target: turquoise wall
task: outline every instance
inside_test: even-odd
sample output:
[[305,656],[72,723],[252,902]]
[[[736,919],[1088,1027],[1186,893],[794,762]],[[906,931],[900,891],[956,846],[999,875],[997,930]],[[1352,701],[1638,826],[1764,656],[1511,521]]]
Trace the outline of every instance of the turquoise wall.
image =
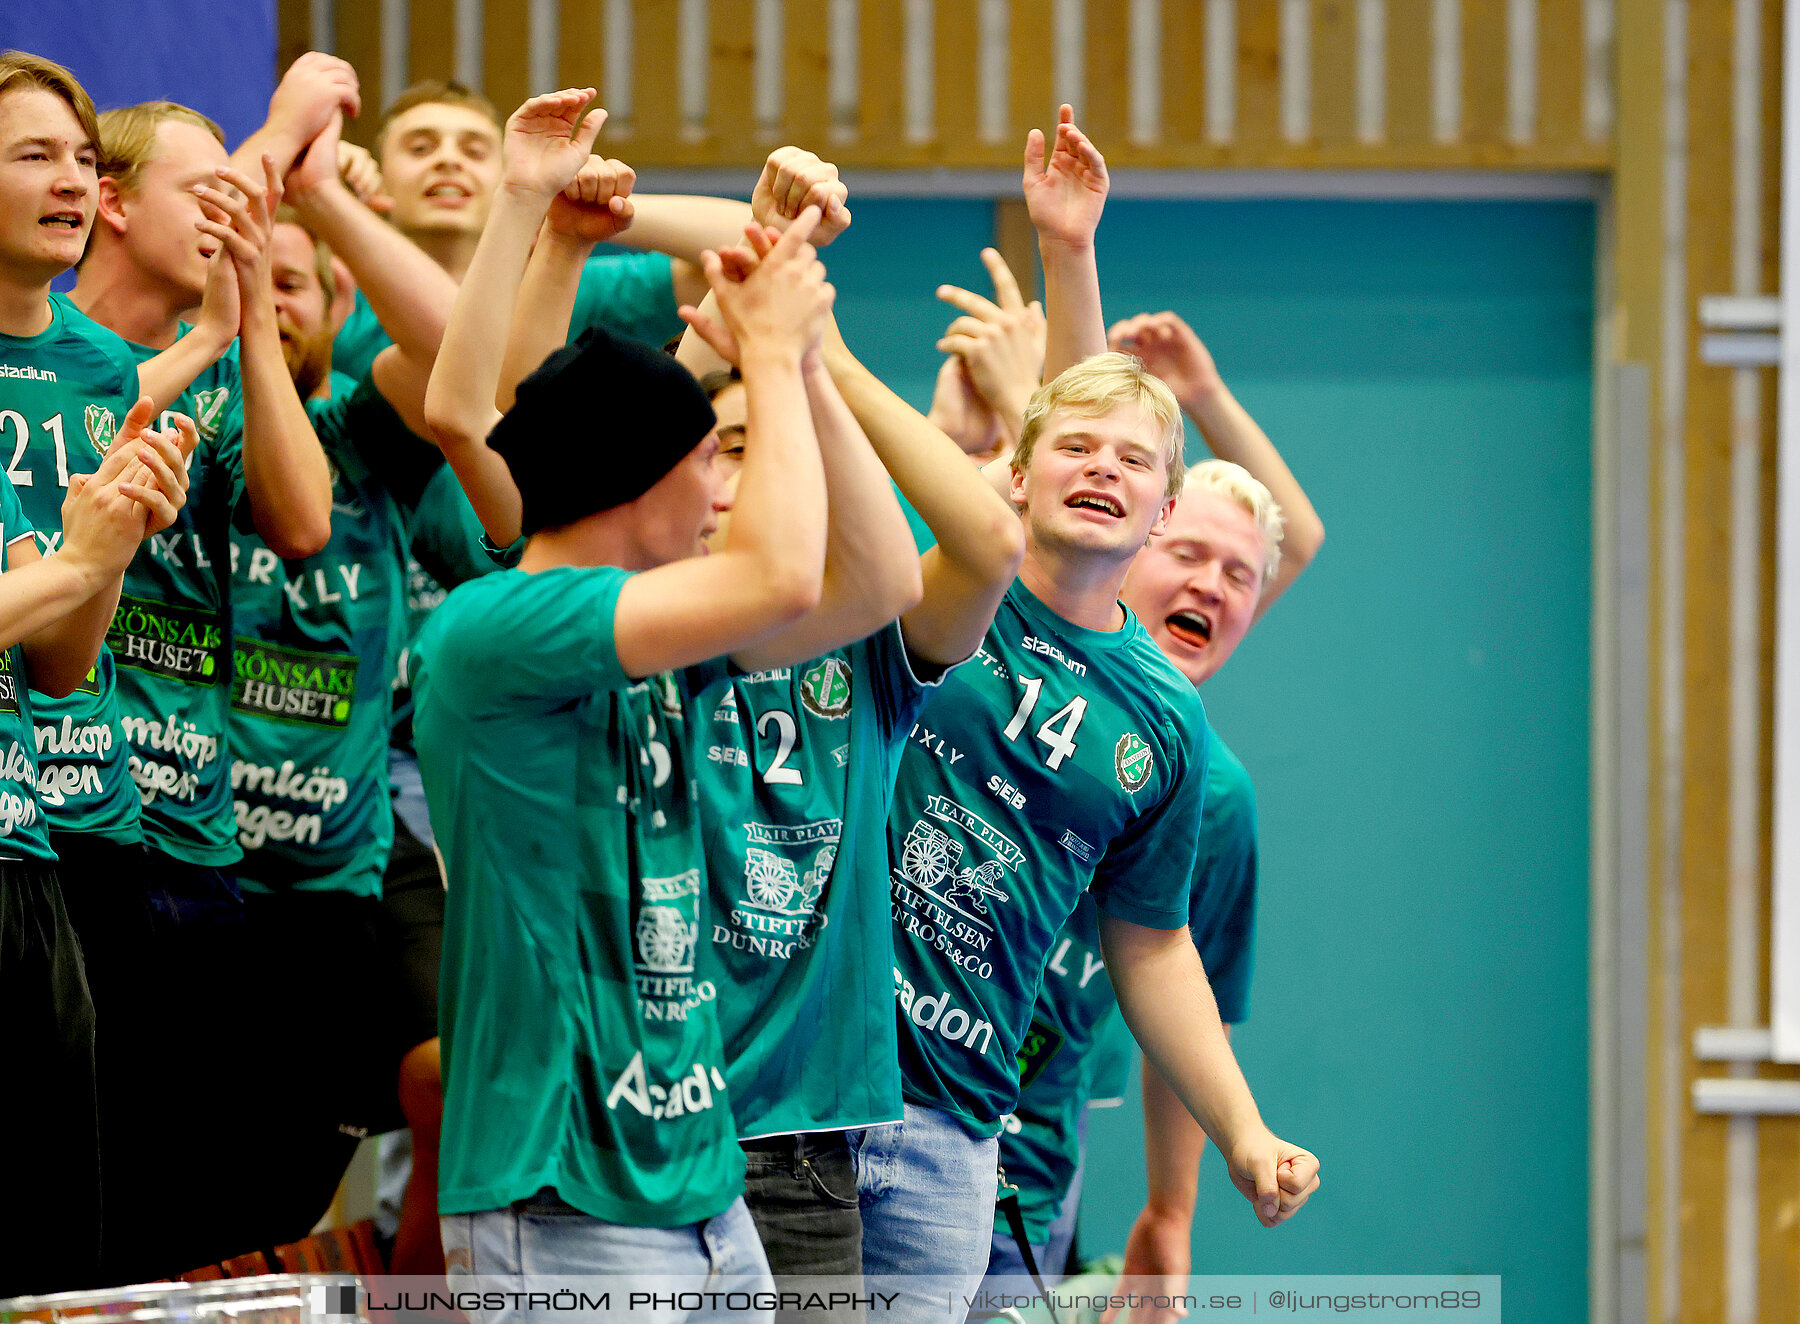
[[[1236,1037],[1241,1061],[1273,1129],[1321,1154],[1325,1186],[1295,1223],[1265,1232],[1208,1153],[1194,1238],[1196,1270],[1229,1273],[1501,1273],[1508,1316],[1548,1324],[1586,1319],[1588,707],[1594,213],[1588,202],[1118,202],[1108,206],[1100,253],[1108,316],[1173,307],[1206,338],[1230,384],[1290,458],[1329,529],[1320,559],[1203,692],[1212,721],[1253,773],[1261,802],[1263,878],[1252,1014]],[[951,315],[930,294],[941,279],[983,287],[975,250],[992,235],[988,204],[860,202],[853,231],[828,257],[848,337],[907,397],[923,404],[938,360],[931,343]],[[1094,1114],[1082,1238],[1089,1252],[1120,1248],[1143,1197],[1141,1126],[1135,1106]]]

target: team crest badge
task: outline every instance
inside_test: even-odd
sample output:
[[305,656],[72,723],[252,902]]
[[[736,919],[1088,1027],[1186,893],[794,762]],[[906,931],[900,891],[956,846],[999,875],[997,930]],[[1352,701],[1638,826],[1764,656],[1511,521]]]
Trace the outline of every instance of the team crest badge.
[[110,409],[96,404],[87,404],[84,414],[85,428],[91,444],[100,455],[105,456],[116,438],[117,422]]
[[1143,787],[1151,776],[1154,766],[1153,752],[1143,740],[1134,734],[1125,734],[1116,744],[1114,757],[1116,777],[1121,787],[1130,793],[1135,793]]
[[844,717],[850,709],[851,691],[851,672],[847,663],[838,658],[828,658],[818,661],[802,675],[800,686],[802,701],[809,711],[822,718],[835,719]]
[[201,438],[209,441],[217,438],[230,392],[228,386],[193,392],[196,430]]

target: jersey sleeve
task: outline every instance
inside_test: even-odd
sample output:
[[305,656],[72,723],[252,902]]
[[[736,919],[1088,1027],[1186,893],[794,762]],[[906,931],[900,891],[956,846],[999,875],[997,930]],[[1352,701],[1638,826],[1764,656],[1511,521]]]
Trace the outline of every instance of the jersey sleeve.
[[35,531],[24,510],[12,482],[0,473],[0,548],[10,548],[16,543],[34,536]]
[[1203,806],[1211,735],[1202,721],[1196,734],[1185,739],[1178,730],[1168,746],[1179,765],[1171,769],[1169,787],[1159,802],[1133,820],[1110,845],[1095,872],[1091,887],[1099,907],[1115,917],[1150,928],[1179,930],[1188,924],[1190,887]]
[[428,625],[427,667],[441,675],[457,676],[463,710],[471,716],[517,710],[521,705],[551,708],[604,691],[625,689],[632,683],[616,657],[614,618],[618,595],[631,573],[614,567],[582,568],[562,567],[534,574],[513,573],[487,577],[456,592],[474,597],[441,606]]
[[881,738],[885,741],[894,740],[911,728],[930,693],[951,670],[945,667],[932,681],[922,681],[916,673],[904,644],[900,623],[896,620],[856,645],[856,651],[861,654],[859,670],[874,681],[868,692],[875,705]]
[[1233,806],[1224,814],[1220,830],[1206,834],[1201,842],[1190,899],[1189,928],[1215,996],[1222,1022],[1233,1025],[1246,1019],[1252,970],[1257,874],[1256,807],[1245,786],[1244,804]]
[[408,513],[416,509],[430,479],[443,467],[442,453],[412,432],[370,378],[363,378],[344,400],[334,396],[314,418],[321,441],[331,434],[346,441],[375,477]]
[[661,253],[604,252],[589,259],[580,278],[570,324],[569,338],[572,343],[582,332],[600,325],[613,333],[659,347],[686,329],[677,311],[671,259]]
[[384,348],[393,343],[381,326],[364,294],[359,289],[355,295],[354,307],[334,341],[332,355],[332,369],[360,381],[370,378],[374,360]]

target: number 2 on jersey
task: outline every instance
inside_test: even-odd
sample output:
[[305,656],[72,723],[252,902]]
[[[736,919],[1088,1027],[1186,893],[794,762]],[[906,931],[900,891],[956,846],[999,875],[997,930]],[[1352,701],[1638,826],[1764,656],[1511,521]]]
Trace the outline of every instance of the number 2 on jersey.
[[793,717],[785,711],[772,709],[762,714],[757,721],[757,735],[767,737],[769,725],[776,726],[778,743],[775,757],[762,775],[766,784],[795,785],[803,784],[804,778],[801,769],[786,766],[786,762],[797,742],[797,727]]

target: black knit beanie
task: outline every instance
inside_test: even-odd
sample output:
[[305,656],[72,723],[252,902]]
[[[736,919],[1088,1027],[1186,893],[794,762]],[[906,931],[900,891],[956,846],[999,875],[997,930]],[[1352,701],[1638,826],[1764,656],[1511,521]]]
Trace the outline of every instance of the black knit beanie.
[[522,531],[528,536],[632,501],[650,489],[713,430],[717,419],[705,393],[687,369],[663,353],[593,327],[574,344],[557,350],[518,386],[514,404],[489,433],[488,445],[505,460],[522,497]]

